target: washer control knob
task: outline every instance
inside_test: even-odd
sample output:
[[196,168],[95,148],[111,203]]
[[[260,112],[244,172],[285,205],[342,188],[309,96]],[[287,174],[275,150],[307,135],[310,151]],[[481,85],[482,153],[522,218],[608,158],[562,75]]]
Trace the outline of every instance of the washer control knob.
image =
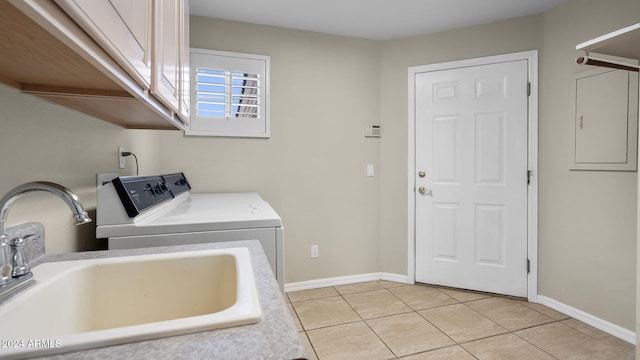
[[166,194],[169,190],[169,189],[165,182],[158,182],[156,188],[156,192],[160,194]]

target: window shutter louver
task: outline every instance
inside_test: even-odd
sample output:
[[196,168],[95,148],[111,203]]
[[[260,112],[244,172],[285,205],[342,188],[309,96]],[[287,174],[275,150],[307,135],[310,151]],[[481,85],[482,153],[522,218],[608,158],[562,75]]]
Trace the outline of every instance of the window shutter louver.
[[191,49],[191,68],[194,72],[192,79],[195,85],[192,89],[192,105],[195,110],[190,129],[186,131],[187,135],[232,136],[253,137],[269,137],[268,100],[268,79],[269,57],[256,55],[232,53],[198,49]]

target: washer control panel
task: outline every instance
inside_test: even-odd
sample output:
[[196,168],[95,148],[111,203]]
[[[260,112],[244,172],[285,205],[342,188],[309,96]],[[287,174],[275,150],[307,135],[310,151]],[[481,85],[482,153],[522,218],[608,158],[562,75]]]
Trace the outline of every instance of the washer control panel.
[[185,173],[176,173],[172,174],[162,175],[165,184],[170,190],[174,196],[174,197],[191,190],[191,187],[184,174]]
[[133,217],[160,204],[170,200],[179,195],[190,190],[190,184],[183,173],[176,173],[172,174],[151,176],[124,176],[118,177],[112,180],[115,189],[129,217]]

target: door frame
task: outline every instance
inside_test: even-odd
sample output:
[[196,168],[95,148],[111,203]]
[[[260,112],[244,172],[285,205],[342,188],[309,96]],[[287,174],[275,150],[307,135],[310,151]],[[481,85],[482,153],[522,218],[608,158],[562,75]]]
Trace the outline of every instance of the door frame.
[[408,283],[415,283],[415,272],[416,254],[415,250],[416,240],[415,217],[415,173],[416,169],[415,138],[415,76],[420,73],[469,67],[512,61],[528,60],[528,75],[530,86],[530,94],[528,104],[528,168],[530,172],[530,183],[528,187],[527,204],[527,255],[530,262],[529,272],[527,276],[527,297],[530,302],[537,303],[538,291],[537,281],[538,275],[538,155],[538,50],[520,52],[433,64],[408,67],[408,185],[407,189],[408,209]]

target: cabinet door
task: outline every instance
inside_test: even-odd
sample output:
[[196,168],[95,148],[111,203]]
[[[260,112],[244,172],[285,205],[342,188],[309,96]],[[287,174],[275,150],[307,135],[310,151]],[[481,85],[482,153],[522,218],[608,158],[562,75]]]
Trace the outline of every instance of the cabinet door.
[[151,93],[175,113],[179,114],[181,69],[180,62],[181,52],[180,43],[182,42],[180,31],[180,0],[155,0],[154,5],[154,49]]
[[184,124],[190,124],[190,57],[189,34],[189,16],[188,1],[181,1],[181,14],[180,18],[181,24],[180,29],[182,33],[180,47],[181,51],[180,66],[181,64],[180,98],[179,115]]
[[621,70],[607,70],[597,69],[579,74],[575,78],[573,143],[572,150],[573,155],[570,167],[576,170],[636,171],[638,104],[638,79],[637,74]]
[[150,89],[151,75],[151,29],[152,11],[151,0],[114,0],[106,1],[84,0],[54,0],[58,5],[96,41],[143,89]]

